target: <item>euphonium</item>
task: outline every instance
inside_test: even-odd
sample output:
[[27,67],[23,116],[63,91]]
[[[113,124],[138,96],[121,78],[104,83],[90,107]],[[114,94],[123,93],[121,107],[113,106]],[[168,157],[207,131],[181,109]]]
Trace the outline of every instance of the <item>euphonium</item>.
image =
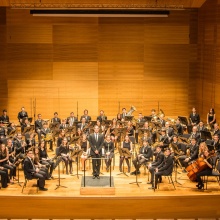
[[136,108],[133,106],[131,106],[131,107],[127,114],[125,115],[127,116],[131,116],[134,111],[136,111]]

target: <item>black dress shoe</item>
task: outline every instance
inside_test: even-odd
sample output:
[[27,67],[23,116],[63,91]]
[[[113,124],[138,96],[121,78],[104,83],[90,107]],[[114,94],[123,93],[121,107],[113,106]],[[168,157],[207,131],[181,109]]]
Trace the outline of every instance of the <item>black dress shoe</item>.
[[203,182],[202,184],[198,184],[198,189],[202,189],[204,186]]
[[95,179],[96,177],[97,176],[93,176],[92,179]]
[[47,191],[49,189],[42,187],[40,187],[39,190],[42,191]]
[[100,176],[96,176],[98,180],[99,178],[100,180]]

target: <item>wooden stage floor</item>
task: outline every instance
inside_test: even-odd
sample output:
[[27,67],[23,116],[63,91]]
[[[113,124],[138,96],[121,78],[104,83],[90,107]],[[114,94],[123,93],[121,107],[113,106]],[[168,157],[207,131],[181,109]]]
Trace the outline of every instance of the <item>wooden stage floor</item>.
[[[168,179],[163,177],[163,181],[155,192],[147,187],[151,186],[147,184],[148,178],[148,174],[144,175],[144,171],[141,167],[141,173],[138,177],[139,185],[129,183],[135,182],[136,177],[132,175],[127,176],[119,174],[117,162],[111,175],[114,177],[115,195],[106,195],[98,193],[95,195],[80,195],[81,181],[82,176],[72,176],[61,173],[61,180],[60,184],[68,188],[60,187],[57,190],[58,179],[50,180],[46,180],[46,187],[49,191],[42,191],[36,192],[36,187],[31,186],[37,182],[33,180],[28,183],[22,194],[21,188],[16,182],[5,189],[0,189],[1,206],[0,219],[6,218],[9,219],[28,219],[38,218],[43,219],[148,219],[170,219],[213,218],[217,219],[220,215],[219,203],[220,201],[220,188],[215,178],[209,178],[208,186],[208,190],[199,190],[195,187],[196,183],[191,182],[185,173],[177,173],[177,181],[182,184],[175,183],[176,191],[171,184],[169,184]],[[23,171],[20,171],[20,182],[24,182]],[[86,174],[88,176],[92,175],[92,171],[87,169]],[[58,178],[57,169],[56,168],[53,177]],[[109,174],[103,169],[103,176],[109,176]],[[74,163],[74,170],[73,174],[76,174],[76,166]],[[9,207],[13,207],[13,212],[11,212]],[[79,171],[80,175],[84,172]],[[175,180],[174,174],[172,179]]]

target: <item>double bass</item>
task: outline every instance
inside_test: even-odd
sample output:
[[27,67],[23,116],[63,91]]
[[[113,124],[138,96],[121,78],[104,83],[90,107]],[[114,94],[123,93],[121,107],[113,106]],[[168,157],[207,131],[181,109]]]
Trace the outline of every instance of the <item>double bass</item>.
[[187,174],[187,175],[191,181],[195,181],[196,179],[196,174],[208,167],[207,163],[205,162],[203,157],[201,157],[191,163],[186,169],[188,173]]

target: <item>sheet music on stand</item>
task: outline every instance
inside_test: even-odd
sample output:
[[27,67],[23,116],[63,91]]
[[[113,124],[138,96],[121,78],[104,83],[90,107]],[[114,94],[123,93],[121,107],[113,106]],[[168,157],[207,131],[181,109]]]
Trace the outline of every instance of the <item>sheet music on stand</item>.
[[200,131],[201,135],[201,139],[206,140],[212,140],[212,137],[211,132],[207,131]]
[[135,117],[133,116],[125,116],[125,121],[133,121],[131,120]]
[[31,127],[25,127],[23,132],[22,135],[27,134],[25,133],[29,132],[33,131],[33,127],[29,126]]
[[150,122],[152,121],[152,116],[144,116],[145,121]]
[[51,130],[58,129],[59,129],[59,122],[53,122],[55,123],[50,123],[49,127]]
[[178,116],[178,118],[179,118],[181,123],[187,126],[189,124],[188,121],[187,117],[183,116]]

